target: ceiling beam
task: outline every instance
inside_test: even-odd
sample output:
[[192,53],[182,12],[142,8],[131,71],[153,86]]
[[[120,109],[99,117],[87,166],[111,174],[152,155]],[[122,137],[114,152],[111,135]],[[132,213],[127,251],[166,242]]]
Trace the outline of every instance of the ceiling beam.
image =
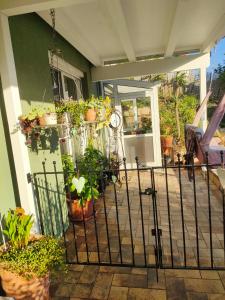
[[146,75],[151,74],[156,74],[165,73],[195,69],[199,69],[202,67],[208,67],[210,62],[210,58],[208,53],[206,54],[189,55],[183,56],[152,60],[129,63],[120,64],[113,66],[98,67],[92,68],[92,81],[106,81],[114,79],[125,78],[129,77]]
[[41,11],[46,10],[53,8],[57,8],[62,7],[79,4],[81,4],[92,1],[94,0],[0,0],[0,12],[8,16],[10,16],[28,13]]
[[209,35],[208,35],[207,39],[203,42],[202,47],[202,52],[210,52],[210,50],[217,41],[221,38],[225,36],[225,13],[224,13],[219,20]]
[[99,0],[99,3],[102,8],[110,17],[111,22],[112,26],[117,34],[119,38],[124,51],[127,57],[130,62],[134,62],[136,59],[135,53],[133,48],[128,29],[120,0]]
[[[76,26],[76,25],[70,22],[72,21],[68,18],[68,16],[63,13],[63,10],[56,10],[56,23],[56,31],[60,34],[73,46],[95,66],[100,66],[102,65],[101,60],[97,53],[94,51],[92,46],[89,42],[89,41],[85,39],[83,35]],[[44,19],[51,27],[51,19],[48,11],[44,11],[38,13],[41,18]],[[71,25],[72,24],[72,31],[71,29]]]
[[166,47],[164,56],[167,57],[171,57],[173,54],[175,50],[177,43],[179,37],[178,37],[180,29],[180,28],[182,25],[182,19],[183,3],[186,1],[182,0],[177,0],[176,6],[174,12],[172,23],[170,29],[169,36]]

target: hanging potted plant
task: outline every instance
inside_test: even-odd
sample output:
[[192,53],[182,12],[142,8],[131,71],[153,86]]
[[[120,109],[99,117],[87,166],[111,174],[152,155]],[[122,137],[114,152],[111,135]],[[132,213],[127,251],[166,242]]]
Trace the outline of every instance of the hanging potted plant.
[[38,299],[49,300],[50,273],[65,268],[64,259],[64,251],[58,240],[52,237],[31,235],[30,233],[33,222],[31,215],[26,215],[21,207],[16,209],[9,211],[7,215],[3,217],[4,236],[6,236],[9,241],[0,247],[0,273],[2,286],[7,296],[16,299]]
[[36,107],[35,108],[31,108],[33,109],[28,113],[24,115],[19,116],[19,123],[21,130],[24,134],[28,134],[32,132],[33,128],[35,128],[38,124],[39,126],[39,119],[40,113]]
[[68,185],[67,191],[67,199],[68,213],[69,217],[72,222],[81,221],[90,219],[93,215],[94,211],[93,206],[95,200],[99,198],[99,193],[95,186],[92,186],[88,180],[84,177],[83,176],[79,177],[74,176],[71,181]]

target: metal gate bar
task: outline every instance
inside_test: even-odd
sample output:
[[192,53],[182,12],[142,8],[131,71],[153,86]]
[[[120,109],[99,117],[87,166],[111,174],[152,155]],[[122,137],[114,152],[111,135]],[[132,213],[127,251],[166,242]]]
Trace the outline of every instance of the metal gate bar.
[[[206,152],[206,164],[195,165],[193,158],[188,165],[182,165],[180,153],[177,157],[177,165],[168,165],[165,157],[163,166],[151,167],[141,167],[138,159],[136,156],[136,168],[132,169],[126,167],[126,159],[123,160],[123,168],[119,170],[103,170],[100,185],[102,191],[101,198],[93,204],[94,212],[90,221],[84,218],[85,208],[81,207],[83,218],[81,222],[75,222],[68,218],[67,203],[73,200],[70,192],[65,194],[64,185],[64,179],[71,174],[57,171],[57,164],[53,161],[53,171],[46,171],[46,165],[43,161],[43,171],[32,175],[41,232],[47,234],[61,236],[66,250],[66,259],[67,263],[153,268],[199,269],[208,270],[212,269],[219,270],[225,269],[225,195],[222,189],[219,199],[214,186],[214,196],[211,189],[210,176],[210,169],[219,165],[208,165],[208,156]],[[104,178],[110,172],[118,171],[121,178],[124,176],[122,187],[118,187],[118,183],[113,181],[104,189],[105,185]],[[207,194],[205,206],[200,210],[202,200],[199,194],[199,183]],[[199,182],[201,167],[206,169],[205,181]],[[188,182],[185,175],[187,170],[192,181]],[[217,206],[217,212],[212,205],[213,200]],[[205,243],[206,248],[200,247],[200,243]],[[88,170],[90,175],[96,170]],[[220,239],[214,239],[219,233]],[[221,154],[221,164],[223,164],[223,158]],[[164,179],[164,184],[158,184]],[[93,186],[91,189],[93,199]]]

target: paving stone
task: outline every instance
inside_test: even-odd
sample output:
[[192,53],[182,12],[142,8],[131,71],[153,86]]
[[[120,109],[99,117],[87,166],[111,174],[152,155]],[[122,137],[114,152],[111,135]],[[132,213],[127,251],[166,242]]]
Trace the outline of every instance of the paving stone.
[[219,275],[217,271],[209,270],[210,271],[204,270],[202,270],[200,271],[202,279],[220,279]]
[[60,297],[70,297],[72,289],[73,289],[74,285],[72,284],[64,284],[65,283],[58,285],[58,286],[53,296]]
[[148,269],[146,268],[132,268],[131,273],[134,274],[147,275],[148,271]]
[[128,295],[128,288],[126,287],[120,287],[112,286],[110,290],[110,294],[109,295],[108,300],[126,300]]
[[208,300],[208,297],[206,293],[187,293],[187,299],[190,300]]
[[187,297],[185,288],[184,279],[180,278],[176,278],[168,277],[166,279],[166,284],[167,300],[187,300]]
[[[127,299],[130,300],[166,300],[166,292],[162,290],[149,289],[133,288],[129,288],[128,297]],[[119,300],[119,298],[117,299]]]
[[201,276],[201,275],[199,271],[197,270],[178,270],[172,269],[169,269],[165,270],[165,273],[166,277],[172,277],[189,278],[199,278],[200,280]]
[[72,271],[82,272],[84,268],[84,265],[72,264],[74,265],[69,265],[68,268],[71,272]]
[[224,294],[208,294],[208,300],[224,300],[225,298]]
[[213,293],[225,293],[225,291],[222,284],[220,280],[216,280],[200,279],[192,279],[186,278],[185,281],[185,286],[187,291],[194,292]]
[[165,271],[163,270],[158,270],[158,282],[157,279],[156,273],[155,269],[149,269],[148,272],[148,288],[159,289],[166,289],[165,278]]
[[114,274],[112,284],[114,286],[132,287],[141,288],[147,288],[147,275],[129,274]]
[[112,281],[113,275],[109,273],[99,273],[97,277],[91,294],[91,298],[98,299],[107,299],[108,297]]
[[80,283],[86,283],[90,284],[94,282],[98,273],[99,267],[93,266],[86,266],[83,271],[80,277],[79,282]]
[[72,297],[83,298],[89,298],[92,288],[92,285],[88,284],[75,284],[72,289],[70,293],[71,298]]
[[106,266],[101,266],[99,270],[99,272],[112,273],[123,273],[128,274],[130,273],[132,269],[129,267],[122,267]]

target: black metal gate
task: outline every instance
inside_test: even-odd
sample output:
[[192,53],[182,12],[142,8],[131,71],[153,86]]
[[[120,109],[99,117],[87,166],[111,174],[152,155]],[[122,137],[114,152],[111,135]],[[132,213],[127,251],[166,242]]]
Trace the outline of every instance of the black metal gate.
[[[68,217],[67,204],[71,199],[66,199],[64,188],[64,172],[57,171],[57,167],[54,161],[52,171],[46,171],[45,163],[43,163],[43,172],[32,174],[41,231],[46,234],[62,236],[66,251],[66,259],[68,263],[139,267],[161,268],[196,269],[225,269],[225,208],[224,193],[213,181],[212,165],[205,164],[201,165],[194,165],[193,161],[188,165],[182,165],[179,154],[176,165],[168,165],[165,157],[163,166],[147,168],[141,167],[136,157],[136,169],[127,169],[125,158],[123,162],[123,167],[119,170],[119,179],[112,181],[106,186],[102,179],[101,185],[101,197],[93,203],[94,215],[89,219],[84,219],[80,222],[73,222]],[[81,209],[84,216],[86,207]]]

